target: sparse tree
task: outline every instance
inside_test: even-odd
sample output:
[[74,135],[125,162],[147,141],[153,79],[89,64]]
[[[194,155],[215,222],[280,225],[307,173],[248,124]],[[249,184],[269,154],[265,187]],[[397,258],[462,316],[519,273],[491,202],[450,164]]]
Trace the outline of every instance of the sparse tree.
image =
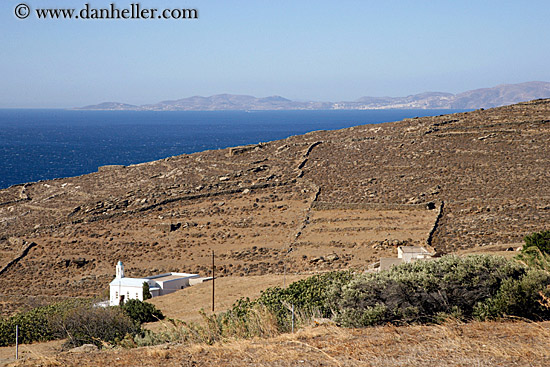
[[144,301],[152,298],[152,293],[151,295],[149,285],[147,282],[143,282],[143,299]]

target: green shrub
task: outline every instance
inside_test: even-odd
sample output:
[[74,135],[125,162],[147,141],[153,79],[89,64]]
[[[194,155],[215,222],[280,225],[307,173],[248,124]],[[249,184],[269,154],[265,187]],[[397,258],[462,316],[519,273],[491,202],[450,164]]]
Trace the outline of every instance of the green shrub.
[[550,254],[542,251],[537,247],[531,246],[532,247],[523,248],[521,253],[516,256],[517,260],[524,262],[528,266],[533,269],[550,270]]
[[122,311],[133,320],[140,325],[146,322],[152,322],[164,319],[164,316],[160,310],[159,310],[152,304],[135,299],[132,299],[125,302],[121,307]]
[[550,231],[542,231],[544,232],[539,232],[529,235],[524,238],[525,244],[521,252],[517,257],[517,259],[523,262],[532,268],[541,269],[550,271]]
[[38,307],[25,312],[20,312],[8,318],[0,319],[0,346],[6,346],[15,344],[15,333],[16,325],[19,325],[19,343],[31,343],[37,341],[46,341],[56,339],[57,337],[56,331],[52,324],[52,320],[58,316],[63,314],[70,309],[87,302],[83,300],[75,299],[61,302],[50,305]]
[[251,301],[248,299],[242,299],[236,302],[231,310],[230,310],[223,316],[234,323],[239,322],[246,326],[246,318],[253,314],[258,314],[258,310],[255,306],[263,306],[276,317],[278,328],[282,331],[288,331],[291,327],[291,317],[292,319],[291,307],[294,306],[295,312],[301,315],[301,319],[307,319],[308,315],[317,315],[323,317],[331,317],[332,312],[328,305],[327,300],[328,291],[334,286],[340,286],[350,281],[353,275],[348,271],[343,271],[339,272],[333,272],[317,275],[292,283],[286,288],[274,287],[266,289],[257,300]]
[[[283,332],[289,330],[291,317],[290,306],[294,305],[297,314],[307,317],[315,314],[324,317],[331,317],[343,326],[360,327],[389,323],[427,323],[440,322],[450,317],[463,320],[496,318],[511,315],[537,320],[550,318],[550,311],[540,303],[542,292],[550,297],[550,276],[548,272],[533,269],[518,261],[490,255],[472,255],[467,257],[447,256],[429,261],[419,261],[395,267],[387,271],[371,274],[354,274],[350,272],[335,272],[311,277],[291,284],[287,289],[269,288],[256,300],[242,299],[235,303],[232,309],[222,315],[222,327],[241,329],[244,335],[258,335],[249,323],[253,308],[262,305],[276,317],[278,330]],[[539,253],[546,262],[546,256],[537,248],[531,248],[533,252]]]
[[96,307],[91,300],[73,299],[51,305],[38,307],[26,312],[22,312],[5,319],[0,319],[0,346],[6,346],[15,344],[15,326],[19,325],[19,342],[23,344],[34,342],[68,338],[67,345],[73,347],[87,343],[91,343],[101,346],[102,341],[114,343],[123,338],[128,333],[134,335],[141,331],[139,325],[127,315],[118,307]]
[[143,292],[143,299],[144,301],[152,298],[152,294],[150,292],[150,288],[148,283],[147,282],[143,282],[143,288],[142,286]]
[[[203,315],[205,322],[203,326],[170,320],[174,328],[158,333],[146,331],[126,340],[124,345],[137,346],[172,341],[211,343],[233,337],[243,338],[272,336],[290,329],[290,306],[294,305],[296,326],[303,324],[313,316],[330,317],[344,326],[359,327],[388,323],[426,323],[441,322],[449,318],[464,320],[476,319],[491,319],[508,316],[516,316],[537,320],[550,318],[550,273],[542,270],[532,269],[518,261],[490,255],[474,255],[466,257],[448,256],[430,261],[420,261],[395,267],[387,271],[374,274],[354,274],[350,272],[335,272],[318,275],[293,283],[286,289],[276,287],[265,290],[257,300],[245,298],[238,300],[229,311],[216,315]],[[541,294],[547,297],[543,303]]]
[[242,303],[231,310],[220,315],[207,318],[207,325],[211,334],[213,330],[221,337],[236,337],[240,338],[261,337],[269,337],[274,336],[287,328],[282,327],[276,313],[265,305],[256,302],[244,301],[246,306]]
[[19,325],[19,343],[30,343],[34,341],[45,341],[55,339],[49,323],[51,315],[55,312],[53,308],[49,307],[41,307],[27,312],[17,314],[3,321],[0,325],[0,345],[11,345],[15,343],[15,333],[16,325]]
[[342,288],[333,287],[329,298],[329,302],[338,322],[346,326],[359,327],[387,323],[434,322],[443,315],[460,315],[465,318],[473,318],[478,303],[483,302],[496,295],[505,280],[520,279],[527,271],[526,267],[514,261],[509,261],[501,257],[482,255],[464,257],[448,256],[432,261],[420,261],[395,267],[389,270],[375,274],[358,275]]
[[524,250],[531,247],[535,247],[539,249],[542,253],[550,254],[550,231],[544,231],[540,232],[536,232],[523,238],[525,243]]
[[474,313],[476,317],[483,320],[488,319],[494,319],[506,316],[514,316],[537,320],[550,318],[550,310],[541,304],[541,292],[547,296],[549,295],[549,291],[547,287],[550,283],[550,275],[548,272],[536,269],[532,269],[519,279],[513,279],[511,278],[504,280],[496,295],[485,302],[478,304]]

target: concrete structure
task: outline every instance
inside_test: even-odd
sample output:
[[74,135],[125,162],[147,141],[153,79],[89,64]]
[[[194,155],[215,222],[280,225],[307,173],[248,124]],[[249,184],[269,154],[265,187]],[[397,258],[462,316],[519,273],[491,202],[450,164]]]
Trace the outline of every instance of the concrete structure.
[[380,262],[379,271],[387,270],[394,266],[404,263],[409,263],[418,260],[424,260],[432,258],[432,254],[423,247],[417,246],[401,246],[397,248],[398,252],[398,258],[380,258]]
[[408,263],[414,261],[414,260],[431,258],[432,254],[423,247],[417,246],[399,246],[398,249],[398,258],[403,259],[403,262]]
[[183,289],[191,285],[190,282],[193,278],[195,284],[200,279],[198,274],[176,273],[168,273],[141,278],[129,278],[124,276],[124,266],[120,260],[116,266],[116,277],[110,284],[110,294],[109,305],[114,306],[119,305],[125,301],[131,299],[138,299],[143,301],[143,284],[146,282],[149,286],[150,293],[154,297],[174,292],[178,290]]

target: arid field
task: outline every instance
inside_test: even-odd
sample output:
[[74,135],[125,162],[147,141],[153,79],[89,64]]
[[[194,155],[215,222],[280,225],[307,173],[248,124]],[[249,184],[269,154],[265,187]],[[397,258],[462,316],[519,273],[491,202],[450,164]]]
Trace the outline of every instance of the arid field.
[[[394,327],[386,326],[363,329],[346,329],[333,326],[321,326],[302,329],[294,334],[285,334],[274,338],[233,341],[212,345],[183,345],[171,344],[127,350],[106,350],[84,353],[65,352],[54,354],[44,347],[33,352],[25,352],[33,357],[8,365],[13,366],[176,366],[371,366],[518,366],[547,366],[550,362],[550,323],[509,322],[451,323],[443,325]],[[56,342],[47,345],[55,350]],[[0,356],[4,355],[5,350],[0,350]]]

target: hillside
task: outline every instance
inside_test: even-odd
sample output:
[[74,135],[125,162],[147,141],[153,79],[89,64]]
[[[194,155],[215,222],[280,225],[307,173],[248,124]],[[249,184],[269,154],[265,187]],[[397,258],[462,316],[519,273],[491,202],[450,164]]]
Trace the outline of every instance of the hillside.
[[398,108],[418,108],[435,109],[439,108],[454,109],[468,109],[489,108],[507,105],[539,98],[550,98],[550,83],[544,82],[527,82],[516,84],[505,84],[489,88],[482,88],[468,91],[457,94],[434,92],[429,92],[412,95],[405,97],[363,97],[352,103],[346,104],[351,108],[381,109]]
[[489,110],[413,119],[379,125],[365,125],[337,131],[320,131],[273,142],[179,156],[127,167],[102,167],[94,174],[14,186],[0,192],[0,277],[3,281],[0,300],[3,313],[9,313],[19,307],[74,296],[104,296],[118,259],[125,263],[127,276],[143,276],[166,271],[183,271],[209,275],[212,249],[216,254],[217,274],[239,276],[311,272],[348,268],[365,269],[381,256],[395,256],[396,246],[404,243],[430,245],[439,253],[478,251],[484,246],[496,251],[519,246],[525,234],[545,229],[550,221],[550,100],[538,100]]
[[170,100],[138,106],[115,102],[109,102],[77,108],[84,110],[127,110],[150,111],[203,111],[226,110],[316,110],[331,109],[331,103],[327,102],[300,102],[294,101],[278,96],[274,96],[259,98],[247,95],[220,94],[207,97],[199,96],[195,96],[174,100]]
[[109,102],[77,108],[87,110],[134,110],[141,111],[145,110],[162,111],[202,111],[225,110],[320,110],[343,109],[454,109],[460,110],[497,107],[540,98],[550,98],[550,83],[538,81],[515,84],[505,84],[490,88],[475,89],[457,94],[438,92],[428,92],[401,97],[362,97],[354,101],[326,102],[316,102],[312,101],[304,102],[294,101],[278,96],[274,96],[261,98],[245,95],[220,94],[207,97],[198,96],[138,106],[115,102]]
[[472,109],[482,107],[489,108],[512,104],[517,102],[531,100],[537,98],[550,98],[550,83],[540,82],[528,82],[526,83],[501,85],[491,88],[485,88],[464,92],[456,95],[452,100],[451,104],[452,108],[461,109]]

